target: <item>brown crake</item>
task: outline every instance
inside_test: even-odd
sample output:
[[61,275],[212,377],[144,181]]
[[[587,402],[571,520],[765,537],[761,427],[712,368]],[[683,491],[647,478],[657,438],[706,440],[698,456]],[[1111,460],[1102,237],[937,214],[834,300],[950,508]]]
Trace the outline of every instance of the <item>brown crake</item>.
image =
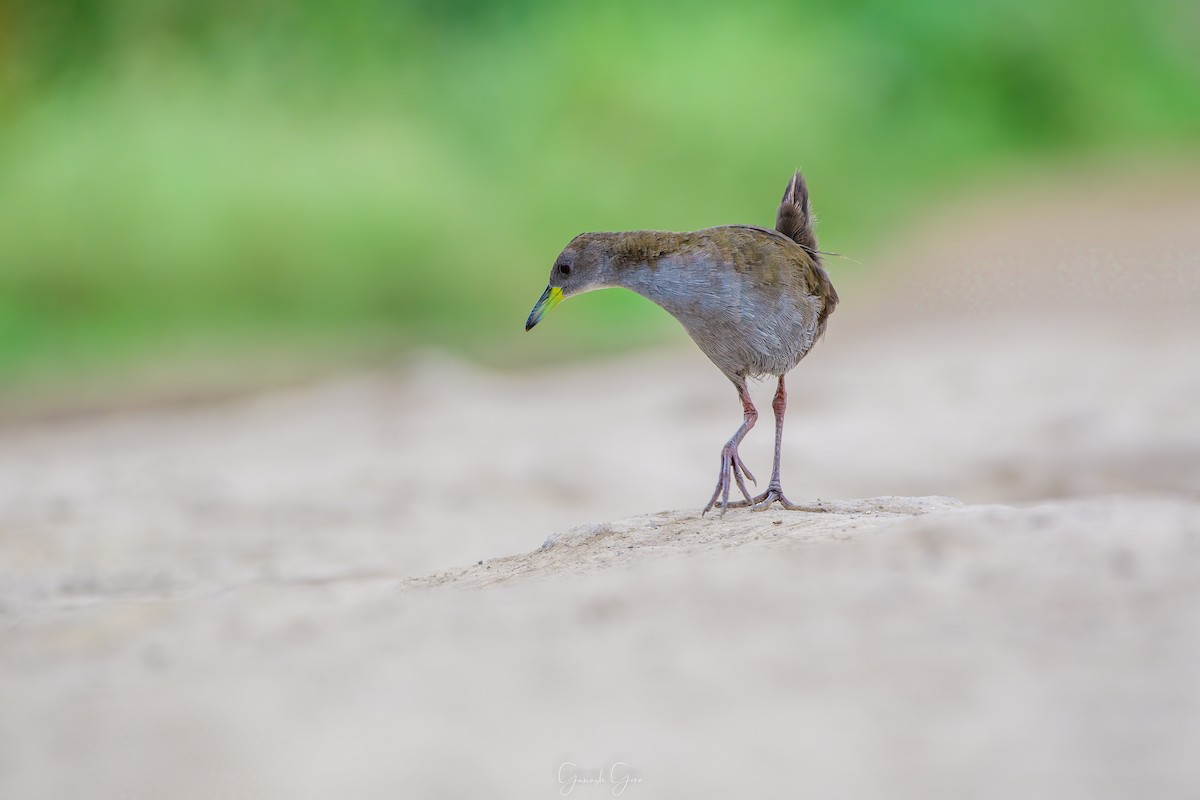
[[[748,506],[759,511],[778,501],[786,509],[820,510],[793,504],[784,496],[780,482],[780,462],[786,401],[784,376],[815,346],[838,302],[838,295],[821,263],[807,186],[799,170],[788,183],[777,212],[775,230],[743,225],[722,226],[691,232],[632,231],[581,234],[573,239],[556,259],[547,287],[525,323],[528,331],[562,298],[601,288],[624,287],[651,300],[676,317],[700,349],[735,384],[743,409],[743,423],[721,450],[718,484],[702,514],[719,504],[723,514],[727,507]],[[772,406],[775,418],[775,446],[772,476],[766,491],[752,498],[743,479],[755,480],[738,455],[738,446],[758,417],[747,388],[747,379],[771,375],[779,380]],[[729,503],[729,492],[735,482],[745,500]]]

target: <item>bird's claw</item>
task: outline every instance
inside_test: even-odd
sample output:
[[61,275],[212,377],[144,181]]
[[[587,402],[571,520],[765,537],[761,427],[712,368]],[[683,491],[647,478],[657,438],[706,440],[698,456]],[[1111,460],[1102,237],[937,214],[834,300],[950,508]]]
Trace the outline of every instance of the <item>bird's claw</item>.
[[727,507],[738,508],[748,507],[753,511],[764,511],[777,501],[784,510],[794,511],[825,512],[825,508],[819,505],[803,505],[795,504],[787,499],[779,485],[771,485],[766,491],[753,498],[748,497],[744,500],[740,500],[729,503]]
[[752,500],[745,483],[745,478],[756,484],[755,478],[742,461],[735,445],[727,442],[721,453],[721,465],[717,484],[711,499],[702,511],[700,516],[704,516],[720,502],[720,512],[722,516],[730,505],[729,498],[732,483],[735,482],[747,503]]

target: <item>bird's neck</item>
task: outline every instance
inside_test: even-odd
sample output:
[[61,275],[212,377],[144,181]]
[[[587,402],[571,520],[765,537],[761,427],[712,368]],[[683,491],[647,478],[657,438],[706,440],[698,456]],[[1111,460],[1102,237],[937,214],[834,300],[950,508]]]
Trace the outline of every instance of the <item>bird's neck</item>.
[[658,231],[634,231],[616,234],[612,246],[614,269],[612,275],[613,285],[623,287],[643,296],[659,305],[669,312],[675,313],[680,296],[680,284],[688,278],[683,264],[677,256],[682,239],[686,234]]

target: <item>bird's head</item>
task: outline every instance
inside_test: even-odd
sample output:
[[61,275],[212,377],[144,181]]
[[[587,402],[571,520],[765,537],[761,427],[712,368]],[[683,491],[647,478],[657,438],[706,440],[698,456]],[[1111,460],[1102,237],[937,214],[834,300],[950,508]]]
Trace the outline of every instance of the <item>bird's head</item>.
[[551,270],[547,287],[533,308],[526,322],[525,331],[532,329],[556,305],[567,297],[600,288],[613,285],[613,262],[611,241],[613,234],[599,233],[585,233],[575,237],[557,257]]

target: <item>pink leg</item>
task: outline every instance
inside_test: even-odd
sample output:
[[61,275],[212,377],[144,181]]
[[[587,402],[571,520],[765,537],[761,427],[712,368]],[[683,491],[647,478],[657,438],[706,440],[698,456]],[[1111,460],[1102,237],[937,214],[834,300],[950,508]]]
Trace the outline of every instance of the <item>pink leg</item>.
[[777,389],[772,405],[775,418],[775,444],[772,475],[767,490],[756,497],[728,504],[733,507],[743,507],[747,506],[756,511],[764,510],[777,501],[786,510],[824,511],[820,506],[802,506],[791,503],[783,494],[780,476],[782,441],[784,418],[786,411],[787,398],[784,377],[780,376]]
[[753,476],[743,463],[738,452],[738,447],[748,431],[753,427],[758,416],[743,378],[735,382],[743,408],[744,422],[722,449],[720,459],[720,470],[717,484],[711,499],[701,513],[705,514],[720,502],[721,516],[730,504],[728,500],[732,482],[736,481],[737,485],[748,503],[751,499],[742,475],[754,482]]

